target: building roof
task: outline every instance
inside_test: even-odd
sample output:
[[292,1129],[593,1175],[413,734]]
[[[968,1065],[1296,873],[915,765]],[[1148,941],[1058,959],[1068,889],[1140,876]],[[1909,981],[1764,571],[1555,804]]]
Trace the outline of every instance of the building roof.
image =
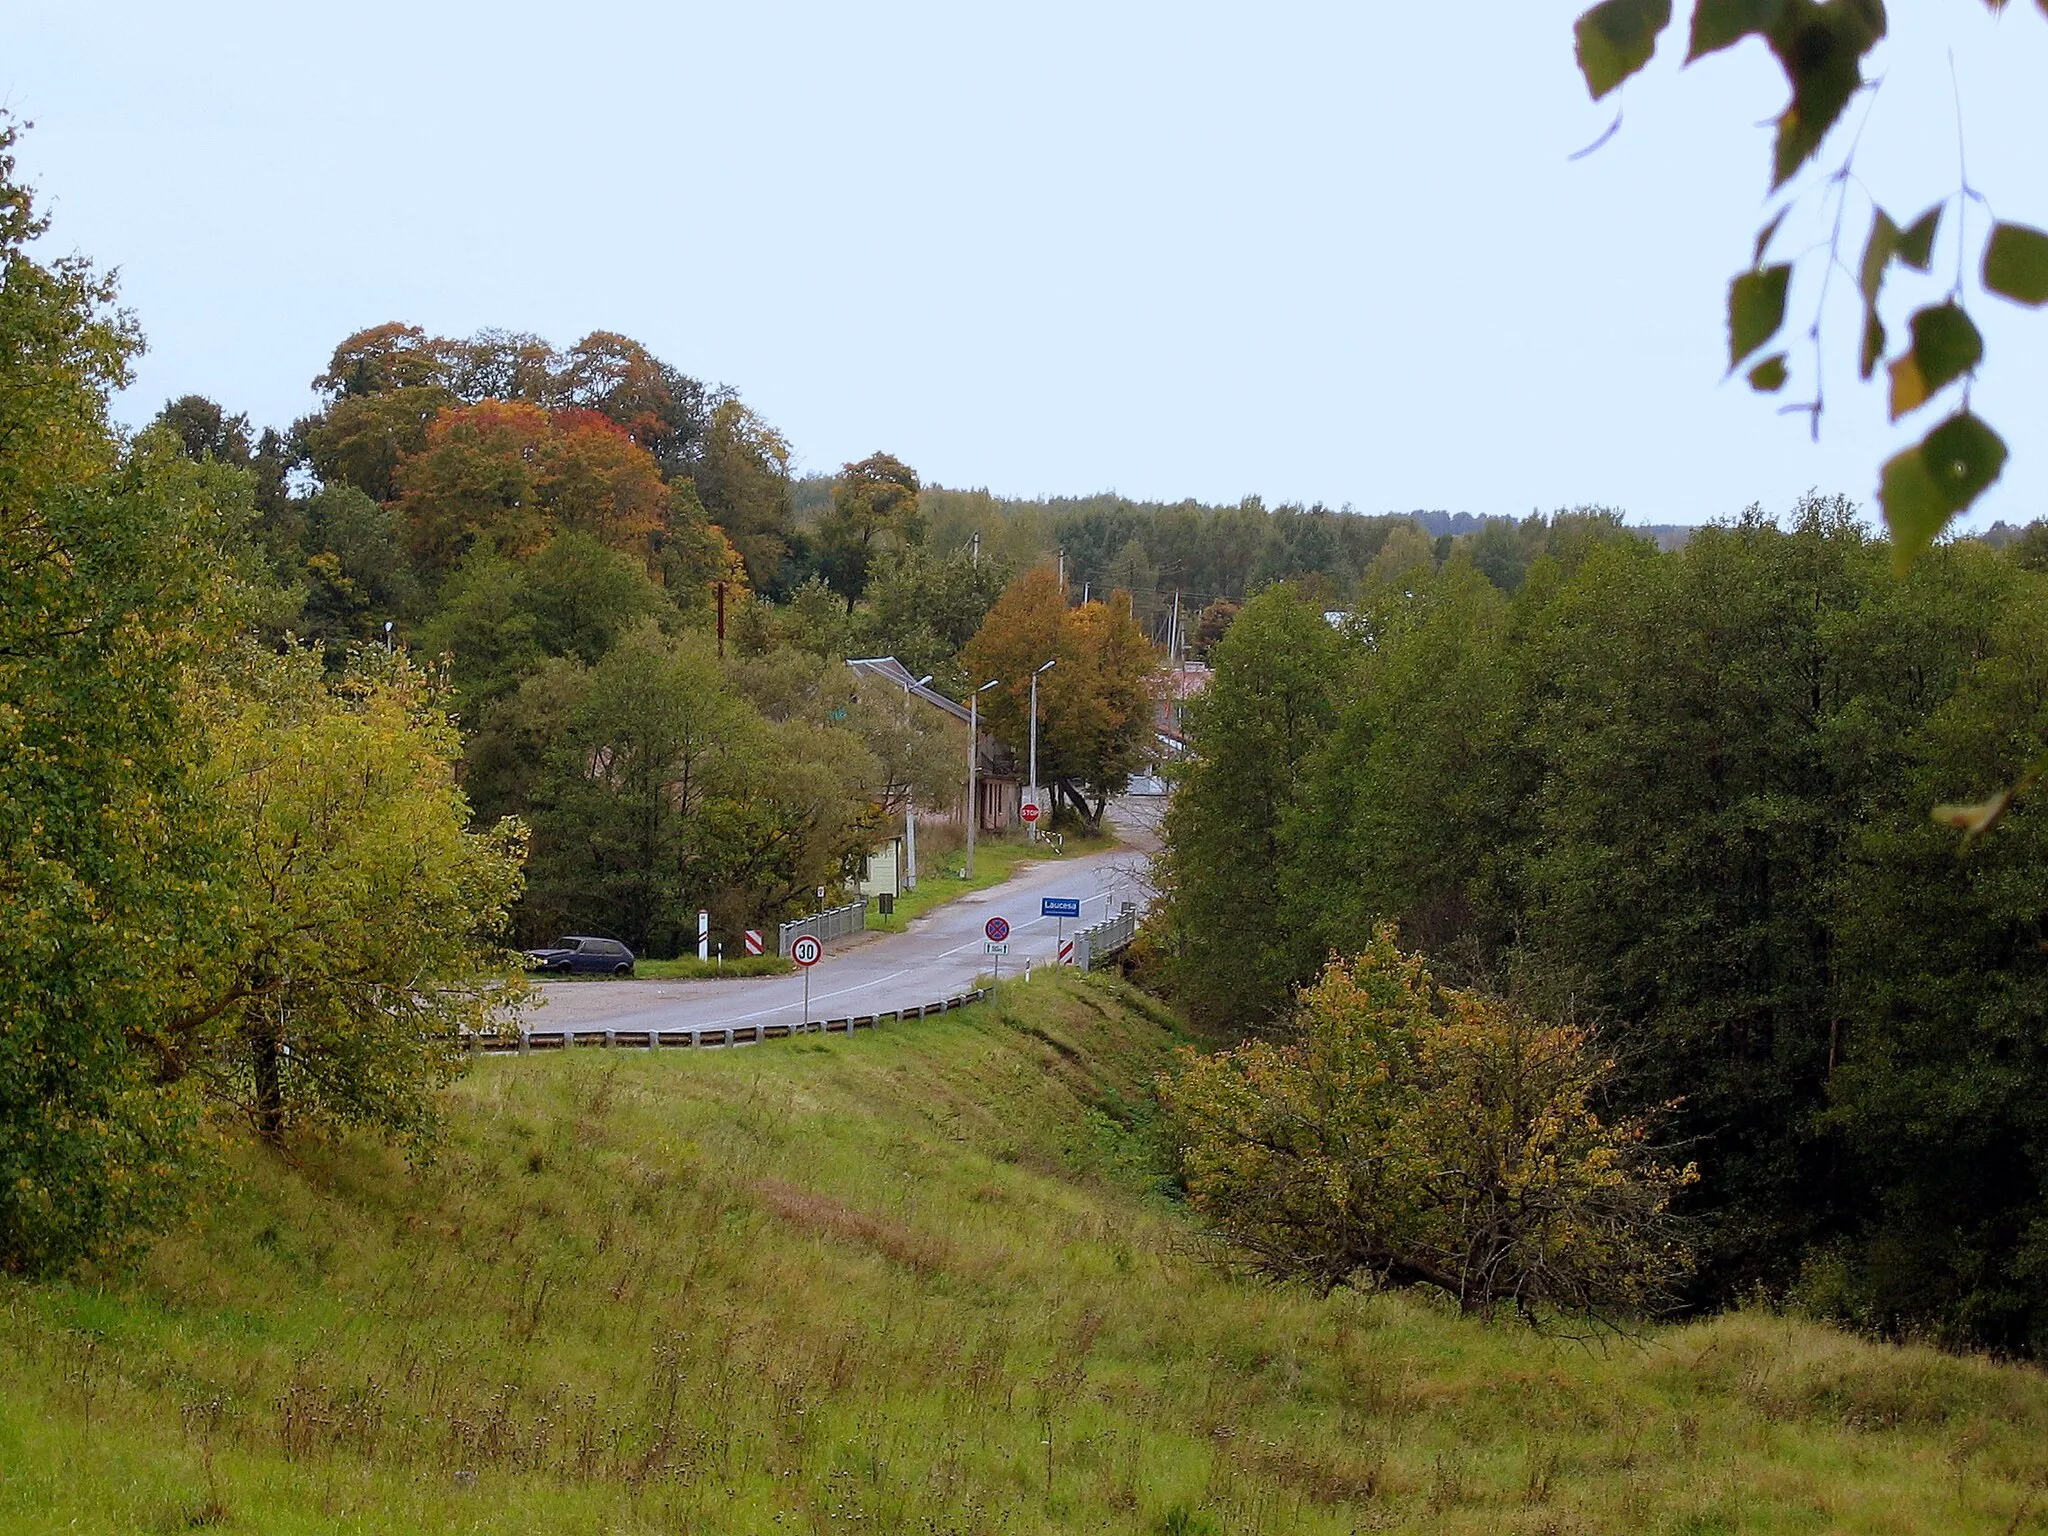
[[949,714],[965,725],[971,717],[968,708],[922,683],[893,656],[871,658],[849,659],[847,664],[860,675],[886,680]]

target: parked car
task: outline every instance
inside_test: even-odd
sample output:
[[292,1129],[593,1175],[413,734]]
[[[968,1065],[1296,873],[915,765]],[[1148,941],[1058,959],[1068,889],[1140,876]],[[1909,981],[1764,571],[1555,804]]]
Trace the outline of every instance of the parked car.
[[547,973],[598,972],[624,976],[633,974],[636,957],[627,946],[618,941],[600,937],[569,935],[560,938],[550,945],[523,951],[532,969]]

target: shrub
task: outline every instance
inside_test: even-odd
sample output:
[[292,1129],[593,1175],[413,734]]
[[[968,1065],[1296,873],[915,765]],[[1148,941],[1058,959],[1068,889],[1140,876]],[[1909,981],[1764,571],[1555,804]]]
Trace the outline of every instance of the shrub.
[[1354,963],[1334,958],[1301,1000],[1292,1041],[1252,1043],[1219,1055],[1189,1058],[1162,1087],[1191,1204],[1254,1272],[1319,1288],[1434,1285],[1474,1314],[1510,1305],[1532,1323],[1557,1315],[1607,1322],[1658,1308],[1690,1261],[1667,1213],[1671,1193],[1697,1175],[1656,1158],[1643,1119],[1602,1120],[1594,1100],[1614,1069],[1582,1027],[1541,1021],[1477,992],[1437,987],[1419,957],[1400,954],[1389,925]]

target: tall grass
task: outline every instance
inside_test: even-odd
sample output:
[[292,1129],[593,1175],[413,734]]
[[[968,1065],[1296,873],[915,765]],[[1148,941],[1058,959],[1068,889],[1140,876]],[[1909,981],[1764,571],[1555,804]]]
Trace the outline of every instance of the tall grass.
[[1152,1160],[1147,1085],[1177,1039],[1170,1020],[1112,981],[1067,973],[1010,988],[998,1004],[863,1036],[702,1053],[579,1053],[481,1062],[456,1092],[448,1146],[423,1170],[359,1143],[303,1150],[295,1170],[246,1145],[229,1148],[227,1190],[195,1225],[158,1243],[135,1272],[94,1285],[0,1284],[0,1530],[348,1532],[1201,1532],[2014,1531],[2048,1527],[2048,1383],[2032,1371],[1861,1342],[1810,1324],[1747,1313],[1596,1350],[1467,1322],[1424,1301],[1244,1286],[1207,1264]]

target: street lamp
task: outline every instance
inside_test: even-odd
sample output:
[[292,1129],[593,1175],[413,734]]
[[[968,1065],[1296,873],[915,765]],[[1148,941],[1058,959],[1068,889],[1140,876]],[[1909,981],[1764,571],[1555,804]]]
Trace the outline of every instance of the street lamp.
[[[1038,677],[1057,664],[1055,657],[1033,670],[1031,677],[1029,745],[1029,775],[1031,802],[1037,808],[1039,788],[1036,761],[1037,707]],[[1027,823],[1027,835],[1029,840],[1036,841],[1038,834],[1037,820]]]
[[[906,866],[904,883],[906,891],[915,891],[917,878],[916,859],[914,785],[906,785],[906,820],[905,848]],[[914,683],[904,685],[907,714],[908,710],[907,700],[912,686],[921,688],[932,683],[933,676],[928,674]]]
[[968,740],[967,801],[966,809],[967,833],[964,879],[972,880],[978,814],[976,802],[976,778],[978,751],[978,695],[999,685],[1000,680],[991,680],[970,692],[970,727]]

